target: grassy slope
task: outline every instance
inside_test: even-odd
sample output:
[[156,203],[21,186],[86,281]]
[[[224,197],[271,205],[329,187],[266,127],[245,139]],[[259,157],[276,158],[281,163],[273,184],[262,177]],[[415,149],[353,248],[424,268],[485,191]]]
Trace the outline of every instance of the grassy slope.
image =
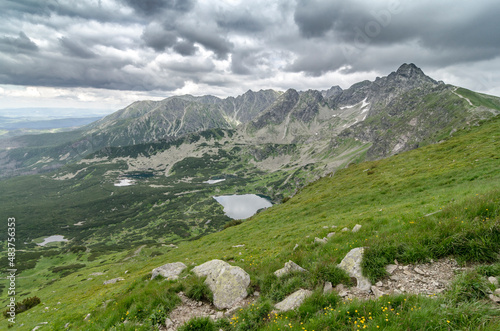
[[[169,262],[201,263],[214,258],[230,260],[250,273],[253,286],[261,290],[263,300],[275,301],[299,287],[319,288],[325,280],[332,280],[337,272],[333,266],[341,260],[350,249],[361,246],[369,247],[368,253],[375,263],[365,263],[365,271],[373,280],[384,276],[381,266],[396,257],[402,262],[413,262],[452,254],[464,261],[496,262],[500,246],[500,199],[500,117],[465,132],[461,132],[446,142],[421,148],[383,160],[354,165],[309,185],[287,202],[260,213],[242,224],[191,242],[181,243],[178,249],[158,248],[164,255],[150,259],[151,250],[144,250],[132,260],[123,261],[124,253],[109,255],[101,265],[95,262],[53,284],[32,293],[42,298],[42,304],[18,316],[18,324],[22,323],[31,328],[40,322],[48,321],[53,329],[60,329],[69,321],[75,330],[110,329],[112,325],[121,325],[122,318],[133,320],[130,316],[147,321],[150,311],[145,315],[139,311],[158,308],[157,303],[171,298],[166,283],[144,281],[144,277],[155,267]],[[379,323],[387,329],[474,329],[482,327],[493,330],[500,325],[498,311],[480,302],[452,304],[445,297],[435,300],[419,297],[406,296],[384,298],[371,303],[348,302],[343,304],[334,296],[323,298],[318,294],[299,312],[276,316],[261,326],[274,330],[291,323],[293,327],[320,330],[330,327],[340,329],[356,329],[353,321],[362,321],[374,330]],[[271,274],[290,258],[312,272],[310,279],[291,277],[282,287]],[[323,237],[332,230],[322,226],[353,227],[356,223],[363,226],[359,233],[339,232],[325,245],[312,244],[314,237]],[[85,282],[92,272],[107,270],[106,278],[125,277],[126,281],[107,286],[97,277]],[[118,329],[150,329],[144,325],[131,323]],[[250,322],[254,313],[251,308],[242,312]],[[158,301],[147,299],[149,292],[161,297]],[[86,323],[82,318],[91,311],[94,316]],[[106,299],[112,302],[106,309],[99,308]],[[316,311],[327,307],[329,311],[317,315]],[[153,304],[137,307],[141,300]],[[380,308],[389,307],[389,313],[381,313]],[[423,216],[440,210],[444,211],[428,217]],[[27,280],[18,285],[29,287]],[[244,243],[245,248],[231,248]],[[254,324],[263,323],[262,316]],[[3,328],[7,323],[3,320],[0,324]],[[300,247],[293,252],[296,243]],[[265,308],[265,302],[258,307]]]

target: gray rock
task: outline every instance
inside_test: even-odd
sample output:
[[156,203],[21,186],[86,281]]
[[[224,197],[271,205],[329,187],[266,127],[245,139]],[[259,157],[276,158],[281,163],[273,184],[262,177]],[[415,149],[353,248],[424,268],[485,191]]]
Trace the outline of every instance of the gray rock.
[[282,301],[276,304],[275,307],[280,311],[287,311],[295,309],[301,305],[305,299],[311,295],[312,291],[307,290],[303,289],[301,289],[297,291],[288,296]]
[[289,262],[286,262],[283,268],[275,271],[274,273],[277,277],[281,277],[292,272],[307,272],[307,270],[301,267],[292,261],[290,259]]
[[371,288],[371,282],[367,278],[362,275],[361,264],[362,259],[364,251],[364,247],[359,247],[351,250],[344,258],[338,266],[340,268],[346,271],[351,277],[355,277],[357,281],[357,288],[368,292]]
[[492,301],[498,304],[500,304],[500,297],[498,297],[492,294],[490,294],[489,297]]
[[338,293],[340,297],[346,297],[348,295],[348,291],[346,287],[342,284],[338,284],[335,288],[335,289]]
[[174,325],[173,321],[169,318],[166,318],[165,325],[167,329],[170,328],[172,328]]
[[331,232],[327,234],[327,238],[329,238],[335,235],[335,232]]
[[231,246],[234,248],[238,248],[246,246],[243,244],[239,245]]
[[91,315],[89,312],[84,319],[84,321],[90,320],[89,319]]
[[328,239],[327,238],[323,238],[321,239],[317,237],[315,237],[314,242],[316,243],[320,243],[324,244],[327,243]]
[[294,252],[299,246],[300,245],[296,244],[293,249]]
[[416,267],[415,266],[414,270],[417,274],[424,275],[426,275],[425,272],[423,272],[420,268]]
[[500,296],[500,288],[498,290],[497,288],[494,292],[494,295]]
[[499,283],[497,278],[495,277],[488,277],[488,280],[489,282],[497,287],[499,286]]
[[388,273],[391,274],[398,268],[398,266],[393,264],[390,264],[385,267],[385,268]]
[[240,267],[230,265],[226,262],[219,260],[212,260],[194,268],[193,271],[199,277],[205,276],[207,277],[205,282],[213,293],[214,301],[214,306],[218,309],[224,309],[233,307],[238,302],[244,299],[247,295],[247,288],[250,283],[250,276]]
[[323,293],[325,294],[329,293],[333,291],[333,287],[331,282],[325,282],[324,289],[323,288]]
[[360,230],[362,226],[358,224],[357,224],[353,227],[352,232],[354,232],[354,233],[359,231]]
[[116,283],[120,281],[124,281],[124,278],[120,277],[112,279],[111,279],[103,282],[104,285],[112,284]]
[[187,268],[187,267],[184,263],[180,262],[177,262],[173,263],[169,263],[156,268],[152,270],[152,273],[151,280],[155,278],[159,275],[165,278],[171,280],[173,280],[177,279],[179,275],[183,270]]
[[378,298],[384,295],[384,292],[379,289],[377,288],[379,287],[373,286],[372,285],[371,289],[375,297]]
[[377,287],[382,287],[383,285],[384,284],[380,281],[375,284]]
[[340,231],[345,232],[351,231],[348,229],[350,228],[345,227]]

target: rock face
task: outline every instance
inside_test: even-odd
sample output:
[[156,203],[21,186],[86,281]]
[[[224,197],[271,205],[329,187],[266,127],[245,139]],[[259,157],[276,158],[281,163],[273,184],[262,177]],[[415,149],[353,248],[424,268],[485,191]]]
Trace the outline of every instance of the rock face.
[[218,309],[224,309],[232,307],[247,296],[247,288],[250,283],[250,276],[241,268],[236,266],[232,266],[225,262],[220,260],[212,260],[194,268],[193,271],[197,276],[201,277],[205,276],[207,277],[205,282],[209,287],[213,294],[214,300],[214,306]]
[[275,271],[274,273],[278,278],[283,276],[292,272],[307,272],[307,270],[301,267],[292,261],[291,260],[288,262],[286,262],[283,268]]
[[351,277],[355,277],[357,281],[356,287],[362,290],[367,291],[371,290],[371,283],[367,278],[362,275],[361,264],[362,259],[364,251],[364,247],[359,247],[351,250],[344,258],[338,266],[340,268],[346,271]]
[[276,304],[275,306],[278,310],[283,311],[288,311],[296,308],[300,306],[307,297],[309,297],[312,293],[311,291],[303,289],[300,289],[287,297],[282,301]]
[[160,275],[165,278],[170,280],[174,280],[178,278],[179,274],[185,269],[188,267],[183,263],[181,262],[176,262],[174,263],[169,263],[162,266],[156,268],[152,270],[152,275],[151,280],[155,278],[159,275]]

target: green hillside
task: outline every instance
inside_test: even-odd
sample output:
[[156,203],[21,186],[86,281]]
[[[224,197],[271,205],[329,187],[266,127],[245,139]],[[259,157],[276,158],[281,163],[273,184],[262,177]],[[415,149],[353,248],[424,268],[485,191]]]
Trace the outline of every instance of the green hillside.
[[[197,287],[192,277],[178,282],[148,281],[150,270],[165,263],[181,261],[187,264],[199,264],[215,258],[240,266],[250,274],[252,291],[259,290],[261,295],[257,303],[241,311],[228,322],[219,321],[217,326],[227,330],[250,330],[255,329],[278,330],[355,330],[359,328],[395,330],[425,330],[476,329],[495,330],[500,327],[500,310],[485,298],[488,289],[484,276],[500,276],[500,116],[479,125],[456,133],[453,138],[438,144],[427,146],[382,160],[351,165],[304,187],[298,194],[238,225],[193,241],[180,243],[178,248],[158,245],[145,245],[141,251],[118,252],[89,260],[90,253],[75,250],[60,254],[54,249],[44,250],[35,267],[19,275],[17,300],[37,295],[43,303],[17,316],[17,322],[13,329],[30,330],[43,321],[42,329],[62,330],[68,322],[71,330],[151,330],[155,321],[162,321],[178,302],[174,293],[183,290],[188,291]],[[349,281],[336,266],[350,249],[363,246],[367,248],[363,265],[365,274],[373,281],[386,277],[384,266],[396,259],[403,264],[453,257],[461,263],[478,263],[471,272],[459,278],[451,290],[432,298],[408,295],[386,296],[374,301],[343,301],[335,294],[323,296],[321,292],[325,280],[336,284]],[[316,292],[298,311],[269,315],[271,306],[298,288],[308,288]],[[312,272],[306,277],[295,274],[279,281],[272,273],[290,259]],[[313,243],[314,237],[325,237],[333,225],[338,226],[336,234],[325,244]],[[104,286],[103,280],[124,276],[124,281]],[[363,226],[357,233],[339,231],[344,227],[352,228],[356,223]],[[6,329],[8,324],[6,320],[0,320],[0,328]],[[105,272],[105,276],[91,276],[96,272]],[[64,267],[55,270],[49,266],[57,265]]]

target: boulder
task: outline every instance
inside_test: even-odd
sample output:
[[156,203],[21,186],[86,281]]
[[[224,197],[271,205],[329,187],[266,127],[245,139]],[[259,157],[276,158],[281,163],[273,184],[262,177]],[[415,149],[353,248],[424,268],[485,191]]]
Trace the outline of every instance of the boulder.
[[316,236],[314,241],[315,243],[319,243],[323,244],[327,243],[328,239],[326,237],[321,239],[317,237]]
[[275,307],[280,311],[287,311],[295,309],[301,305],[305,299],[311,295],[312,291],[307,290],[303,289],[300,289],[287,297],[282,301],[276,304]]
[[499,283],[497,278],[495,277],[488,277],[488,281],[496,287],[499,287]]
[[358,232],[361,228],[362,226],[358,224],[357,224],[353,227],[352,231],[353,233]]
[[120,281],[124,281],[124,278],[120,277],[112,279],[111,279],[103,282],[104,285],[112,284],[116,283]]
[[363,257],[364,247],[359,247],[351,250],[344,258],[338,266],[340,268],[344,270],[348,273],[350,277],[356,278],[357,282],[356,288],[366,291],[370,291],[371,287],[371,282],[367,278],[362,275],[361,262]]
[[327,234],[327,238],[329,238],[335,235],[335,232],[331,232]]
[[333,288],[332,283],[327,281],[324,286],[323,293],[325,294],[329,293],[333,291]]
[[173,280],[177,279],[179,275],[183,270],[187,268],[187,267],[184,263],[180,262],[177,262],[173,263],[169,263],[156,268],[152,270],[152,273],[151,280],[155,278],[159,275],[165,278],[171,280]]
[[250,284],[250,276],[241,268],[236,266],[232,266],[226,262],[219,260],[212,260],[194,268],[193,271],[198,277],[207,276],[205,282],[213,293],[214,305],[218,309],[224,309],[233,307],[237,303],[242,300],[247,296],[247,288]]
[[289,262],[286,262],[283,268],[275,271],[274,273],[278,278],[283,276],[292,272],[307,272],[307,270],[301,267],[292,261],[290,259]]

